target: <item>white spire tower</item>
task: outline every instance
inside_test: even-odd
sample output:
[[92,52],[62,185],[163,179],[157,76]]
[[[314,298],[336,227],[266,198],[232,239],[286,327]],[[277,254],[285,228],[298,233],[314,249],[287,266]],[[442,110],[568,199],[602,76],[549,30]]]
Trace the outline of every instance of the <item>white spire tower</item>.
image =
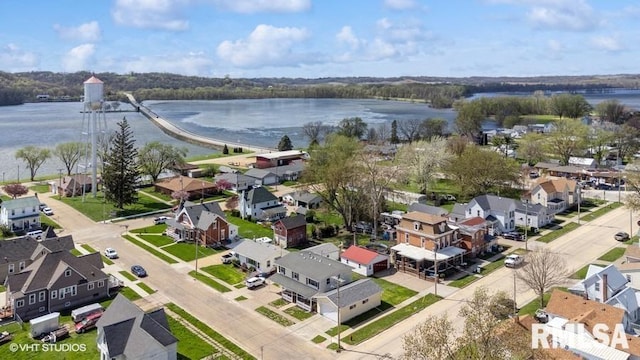
[[82,133],[85,138],[85,152],[84,175],[91,168],[92,194],[96,198],[97,188],[97,157],[98,141],[103,139],[106,129],[106,115],[104,110],[103,87],[103,82],[94,76],[84,82],[84,101]]

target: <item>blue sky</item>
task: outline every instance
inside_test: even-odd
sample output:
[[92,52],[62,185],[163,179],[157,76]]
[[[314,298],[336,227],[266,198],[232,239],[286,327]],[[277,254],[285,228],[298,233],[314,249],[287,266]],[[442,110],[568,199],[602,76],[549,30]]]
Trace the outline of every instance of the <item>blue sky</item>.
[[452,77],[487,76],[600,75],[640,73],[640,3],[634,0],[56,0],[2,0],[0,4],[0,70],[9,72],[36,71],[73,72],[83,70],[97,72],[166,72],[209,77],[291,77],[314,78],[340,76],[448,76]]

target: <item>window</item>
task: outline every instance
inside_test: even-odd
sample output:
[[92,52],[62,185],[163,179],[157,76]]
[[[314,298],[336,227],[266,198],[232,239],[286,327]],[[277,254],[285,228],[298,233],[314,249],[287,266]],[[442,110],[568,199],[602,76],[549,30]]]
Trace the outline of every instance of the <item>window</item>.
[[595,291],[600,291],[600,284],[601,283],[597,282],[593,285],[595,286]]
[[405,233],[405,243],[409,243],[409,234],[407,233]]
[[537,195],[538,200],[540,200],[541,196],[541,195],[539,192]]
[[628,282],[631,282],[631,275],[627,274],[626,277]]
[[39,312],[44,312],[45,311],[45,307],[44,306],[40,306],[42,307],[39,307]]
[[104,280],[99,280],[97,286],[100,287],[104,287]]
[[420,224],[418,222],[414,222],[414,230],[416,230],[416,231],[420,229]]
[[331,281],[331,278],[327,278],[326,281],[326,285],[330,285]]
[[425,244],[425,238],[423,237],[420,238],[421,242],[421,247],[424,248]]
[[14,272],[14,264],[9,264],[8,269],[8,273],[10,273],[10,274]]
[[350,305],[349,310],[351,310],[355,308],[356,306],[356,304],[352,304],[354,305]]
[[72,296],[78,295],[77,294],[77,286],[75,285],[71,287],[71,292]]
[[29,297],[29,303],[30,305],[35,303],[36,301],[36,294],[30,294]]
[[87,290],[93,290],[94,288],[94,284],[93,282],[89,282],[87,286]]
[[280,274],[284,274],[286,273],[286,269],[284,267],[280,266],[278,267],[278,271]]
[[17,300],[16,303],[16,307],[19,308],[24,306],[24,301],[22,298],[21,300]]
[[59,299],[64,299],[65,297],[65,289],[60,289],[59,292]]
[[299,280],[299,274],[296,272],[292,272],[292,278],[295,280]]
[[472,211],[471,209],[468,209],[468,214],[471,215]]
[[72,270],[68,269],[66,270],[65,271],[65,277],[70,277],[71,275],[71,271]]
[[46,297],[46,295],[45,291],[40,291],[38,298],[38,301],[41,302],[45,301]]
[[369,300],[370,299],[364,299],[362,302],[362,304],[366,304]]
[[317,289],[319,288],[319,286],[318,282],[312,279],[307,279],[307,285],[308,285]]
[[11,211],[11,215],[14,216],[15,215],[15,211],[13,208]]
[[57,290],[52,290],[51,293],[50,297],[52,298],[50,299],[56,299],[57,297]]
[[475,216],[480,217],[480,210],[477,210],[477,215]]

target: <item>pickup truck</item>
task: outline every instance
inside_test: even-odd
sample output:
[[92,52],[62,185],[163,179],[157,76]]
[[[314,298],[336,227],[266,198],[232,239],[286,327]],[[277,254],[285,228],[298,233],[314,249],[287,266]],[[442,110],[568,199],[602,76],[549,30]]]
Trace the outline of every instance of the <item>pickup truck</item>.
[[524,257],[520,255],[514,254],[512,254],[507,256],[504,263],[506,267],[512,267],[514,268],[524,263]]
[[228,253],[226,254],[221,256],[222,263],[225,264],[230,264],[234,258],[234,253]]

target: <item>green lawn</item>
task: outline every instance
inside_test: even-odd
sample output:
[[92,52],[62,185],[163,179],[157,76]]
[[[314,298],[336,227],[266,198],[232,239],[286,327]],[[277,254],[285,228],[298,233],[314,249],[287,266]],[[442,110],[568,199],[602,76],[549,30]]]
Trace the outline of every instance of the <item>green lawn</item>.
[[38,194],[48,193],[50,190],[50,186],[47,184],[42,184],[40,183],[29,187],[28,189]]
[[245,278],[245,274],[240,270],[234,267],[233,265],[220,264],[218,265],[213,265],[202,268],[202,270],[215,277],[227,283],[227,284],[234,285],[242,282]]
[[320,335],[318,335],[311,340],[311,341],[315,343],[315,344],[319,344],[325,341],[326,339],[326,338]]
[[237,297],[233,300],[239,301],[243,301],[248,299],[247,297],[243,296],[239,296]]
[[108,265],[112,265],[115,263],[112,260],[103,255],[101,255],[102,260],[104,264]]
[[95,198],[90,195],[92,194],[85,195],[83,201],[83,196],[69,197],[64,197],[60,200],[85,215],[94,221],[98,222],[113,217],[112,213],[117,217],[127,216],[155,211],[170,209],[172,205],[167,205],[139,192],[138,201],[134,204],[125,206],[124,209],[116,209],[112,203],[104,201],[104,196],[102,192],[98,192]]
[[149,294],[152,294],[156,292],[157,291],[151,288],[147,285],[141,282],[140,282],[136,284],[136,285]]
[[231,216],[228,212],[226,215],[227,221],[239,227],[239,235],[242,237],[251,239],[252,238],[269,237],[273,237],[273,230],[269,227],[263,226],[250,221],[244,220],[238,217]]
[[463,277],[452,281],[447,285],[458,288],[462,288],[466,286],[479,279],[480,278],[476,276],[471,274],[468,274]]
[[281,298],[279,298],[275,300],[268,304],[276,308],[279,308],[283,306],[288,304],[289,303],[285,300]]
[[572,222],[567,224],[560,229],[551,231],[550,233],[543,235],[536,239],[536,241],[545,242],[543,243],[548,243],[574,230],[580,226],[580,225],[574,222]]
[[131,281],[136,281],[139,279],[132,274],[127,271],[123,270],[118,272],[120,274],[127,279]]
[[235,354],[245,360],[255,360],[255,357],[248,353],[238,346],[230,341],[220,334],[178,306],[172,303],[166,304],[166,306],[169,310],[177,314],[222,346]]
[[58,223],[53,220],[50,216],[47,216],[41,213],[40,216],[41,227],[44,229],[46,227],[52,227],[55,229],[60,229],[61,227]]
[[98,252],[96,250],[89,245],[87,244],[82,244],[81,247],[90,253],[93,253]]
[[174,242],[174,239],[168,236],[152,234],[153,235],[147,234],[137,234],[140,238],[157,247],[159,247],[170,244]]
[[139,294],[130,288],[126,287],[122,288],[119,292],[121,294],[131,301],[134,301],[142,298]]
[[314,313],[306,311],[297,306],[293,306],[284,310],[283,312],[301,321],[303,321],[315,315]]
[[156,197],[169,202],[176,201],[170,195],[162,194],[164,193],[157,192],[154,190],[155,188],[152,184],[151,186],[147,186],[139,189],[139,191]]
[[177,320],[171,317],[167,317],[168,322],[172,333],[178,340],[177,350],[179,359],[201,359],[218,352],[214,347],[192,332]]
[[221,284],[208,276],[201,273],[200,272],[196,274],[196,272],[191,270],[188,274],[197,280],[213,288],[218,291],[223,293],[225,292],[229,292],[232,290]]
[[503,267],[504,265],[505,258],[503,256],[502,258],[496,261],[490,263],[486,265],[480,266],[481,270],[480,274],[484,276],[488,275],[489,274],[499,268]]
[[609,212],[622,206],[624,204],[617,202],[613,203],[611,203],[604,207],[594,211],[588,214],[583,217],[581,217],[582,220],[587,221],[591,221]]
[[434,303],[442,299],[432,294],[429,294],[423,297],[376,320],[349,334],[349,336],[344,339],[344,342],[351,345],[355,345],[360,343],[377,335],[385,330],[415,314]]
[[617,260],[624,255],[626,248],[627,247],[617,247],[612,249],[598,258],[598,260],[606,261],[609,262],[613,262]]
[[173,264],[179,262],[172,258],[149,246],[128,235],[123,235],[123,237],[133,243],[149,252],[159,258],[170,264]]
[[75,248],[74,248],[70,250],[71,254],[75,256],[82,256],[80,255],[84,254]]
[[585,279],[588,271],[589,266],[592,265],[602,266],[604,265],[594,264],[588,264],[583,267],[570,276],[570,278],[575,279],[581,279],[579,280]]
[[[523,315],[535,315],[536,310],[540,308],[540,300],[538,296],[537,297],[524,306],[520,308],[518,314],[522,316]],[[543,294],[543,298],[544,304],[547,304],[550,298],[552,290]],[[567,292],[567,288],[558,287],[555,289],[559,289]]]
[[130,230],[131,233],[137,233],[135,234],[143,233],[156,234],[160,234],[164,232],[166,230],[167,226],[166,224],[159,224],[155,225],[152,225],[147,227]]
[[377,283],[383,290],[382,296],[381,300],[395,306],[399,304],[409,298],[417,294],[417,292],[415,291],[380,278],[373,278],[373,281]]
[[256,311],[261,314],[274,321],[283,326],[290,326],[295,324],[296,323],[283,316],[274,311],[267,308],[263,306],[256,308]]
[[[196,249],[195,244],[187,243],[175,243],[175,244],[164,247],[161,249],[185,261],[190,261],[195,260],[196,256]],[[222,251],[200,246],[198,248],[198,259],[203,258],[220,252]]]

